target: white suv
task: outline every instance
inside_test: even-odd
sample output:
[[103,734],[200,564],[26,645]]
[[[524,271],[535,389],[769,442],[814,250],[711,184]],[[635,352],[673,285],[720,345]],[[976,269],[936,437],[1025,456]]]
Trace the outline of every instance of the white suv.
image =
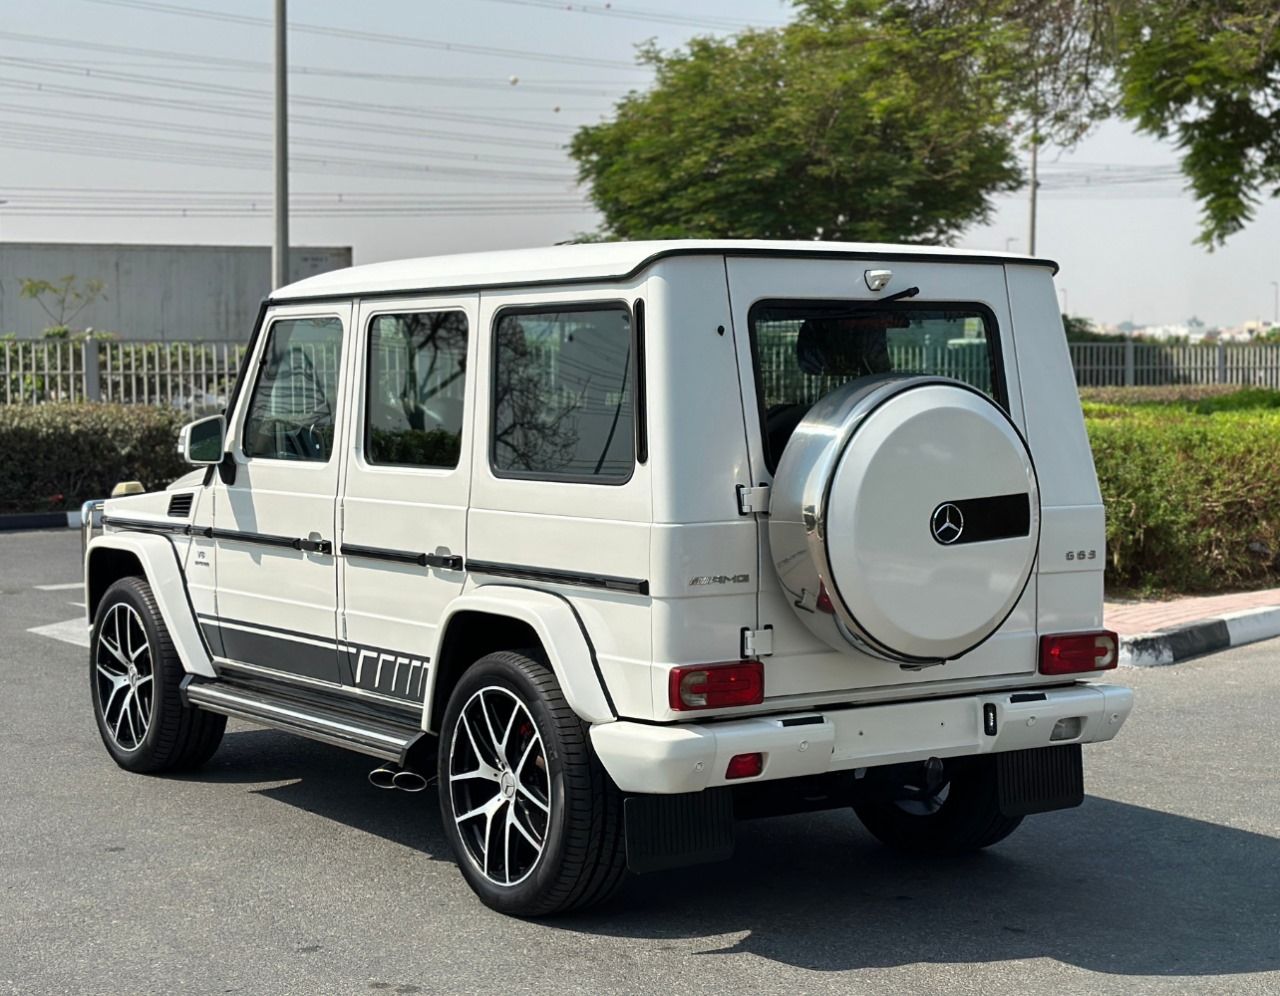
[[179,446],[197,470],[162,492],[109,499],[85,562],[94,708],[107,750],[124,769],[154,772],[194,767],[213,755],[230,715],[377,757],[374,784],[419,791],[437,780],[443,823],[466,879],[488,906],[524,916],[564,911],[606,898],[627,874],[728,857],[737,818],[850,806],[876,838],[912,852],[960,852],[999,842],[1028,814],[1079,804],[1083,796],[1080,744],[1112,739],[1131,710],[1130,690],[1081,680],[1116,665],[1116,637],[1102,628],[1104,518],[1047,261],[927,248],[809,243],[673,242],[569,246],[375,264],[317,276],[277,291],[264,304],[227,414],[187,425]]

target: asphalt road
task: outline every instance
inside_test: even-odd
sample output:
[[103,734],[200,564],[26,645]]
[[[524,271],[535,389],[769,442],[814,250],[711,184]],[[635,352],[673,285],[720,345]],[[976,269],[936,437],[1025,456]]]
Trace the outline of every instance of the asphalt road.
[[164,778],[128,775],[109,761],[90,716],[86,651],[33,628],[73,638],[79,591],[36,589],[77,580],[78,540],[71,531],[0,535],[0,991],[16,993],[770,993],[1280,993],[1280,641],[1254,645],[1165,669],[1119,673],[1139,696],[1134,715],[1116,743],[1086,748],[1087,800],[1080,809],[1031,818],[1004,844],[970,859],[920,863],[883,850],[844,812],[745,824],[735,858],[725,864],[635,879],[606,907],[549,922],[523,922],[494,915],[472,898],[445,845],[433,795],[379,792],[364,781],[371,762],[340,750],[234,723],[209,768],[192,777]]

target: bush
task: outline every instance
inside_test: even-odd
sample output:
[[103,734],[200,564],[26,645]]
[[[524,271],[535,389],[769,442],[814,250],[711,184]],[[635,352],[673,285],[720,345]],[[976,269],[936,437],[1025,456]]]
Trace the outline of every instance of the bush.
[[1252,406],[1222,400],[1224,410],[1211,412],[1218,399],[1165,406],[1084,405],[1102,496],[1107,507],[1108,589],[1126,588],[1146,592],[1204,592],[1280,583],[1280,410],[1276,410],[1275,392],[1240,392],[1255,395]]
[[1178,384],[1158,386],[1096,387],[1083,387],[1079,391],[1082,402],[1120,405],[1189,403],[1231,395],[1253,392],[1238,385],[1221,384],[1201,385]]
[[83,500],[106,497],[114,485],[123,480],[140,480],[149,490],[159,488],[190,469],[176,453],[178,430],[188,420],[185,413],[161,407],[87,404],[0,405],[0,513],[58,510],[77,507]]

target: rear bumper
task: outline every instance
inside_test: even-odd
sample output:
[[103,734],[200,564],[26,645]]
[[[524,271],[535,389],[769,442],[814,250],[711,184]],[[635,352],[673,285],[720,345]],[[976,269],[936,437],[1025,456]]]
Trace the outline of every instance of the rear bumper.
[[[661,794],[694,792],[720,786],[821,774],[829,772],[921,760],[1111,740],[1132,710],[1132,690],[1119,686],[1080,684],[1065,688],[1031,689],[952,698],[774,715],[740,720],[663,726],[621,721],[591,727],[592,744],[606,769],[622,791]],[[751,751],[764,753],[764,771],[754,778],[727,781],[724,776],[730,757]],[[990,707],[994,708],[995,732],[990,732]]]

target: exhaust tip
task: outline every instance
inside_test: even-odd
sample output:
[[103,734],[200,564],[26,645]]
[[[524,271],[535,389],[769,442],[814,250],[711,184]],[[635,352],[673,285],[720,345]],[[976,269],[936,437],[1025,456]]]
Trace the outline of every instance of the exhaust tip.
[[397,787],[395,779],[401,772],[397,765],[387,764],[371,771],[368,776],[369,783],[377,788],[389,790]]
[[392,780],[394,787],[409,792],[421,792],[427,787],[427,779],[422,775],[413,771],[401,770],[395,773]]

